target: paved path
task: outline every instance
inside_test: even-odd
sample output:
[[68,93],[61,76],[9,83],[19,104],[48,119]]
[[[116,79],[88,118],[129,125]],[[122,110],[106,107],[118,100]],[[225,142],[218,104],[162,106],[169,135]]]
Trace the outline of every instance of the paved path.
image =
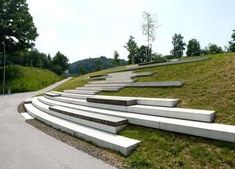
[[111,169],[115,168],[107,164],[102,161],[95,158],[68,145],[49,136],[26,123],[25,123],[23,118],[17,111],[17,106],[24,100],[36,94],[50,90],[57,86],[66,81],[62,81],[40,91],[36,92],[24,93],[18,94],[14,94],[7,96],[0,96],[0,169]]

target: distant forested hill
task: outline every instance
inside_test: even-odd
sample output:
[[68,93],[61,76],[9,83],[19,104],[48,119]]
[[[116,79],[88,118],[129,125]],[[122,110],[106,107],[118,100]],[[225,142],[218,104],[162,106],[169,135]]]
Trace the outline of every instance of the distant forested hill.
[[102,56],[98,58],[91,58],[78,61],[71,64],[69,70],[70,74],[83,74],[100,70],[110,68],[121,65],[124,65],[128,63],[125,60],[121,59],[119,65],[115,64],[114,59],[107,58],[103,56]]

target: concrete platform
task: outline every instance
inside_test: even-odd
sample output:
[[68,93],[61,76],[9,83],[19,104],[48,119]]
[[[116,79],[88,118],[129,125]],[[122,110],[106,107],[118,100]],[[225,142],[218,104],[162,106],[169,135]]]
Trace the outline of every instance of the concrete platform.
[[121,84],[123,83],[109,83],[107,84],[86,84],[85,87],[125,87],[130,85],[131,84],[125,83]]
[[127,124],[127,119],[119,118],[108,115],[104,115],[88,112],[80,110],[75,110],[73,109],[60,106],[51,106],[53,107],[49,107],[49,111],[50,110],[74,117],[87,120],[111,126],[118,126],[122,125]]
[[[59,111],[50,110],[51,107],[48,105],[44,103],[39,100],[40,97],[37,98],[33,98],[33,103],[32,101],[33,106],[42,111],[54,116],[70,121],[80,124],[90,127],[94,128],[111,133],[116,134],[120,131],[125,128],[127,124],[125,124],[114,126],[101,123],[102,122],[100,119],[98,123],[97,121],[98,119],[93,120],[92,118],[91,120],[91,114],[95,117],[99,116],[101,118],[108,115],[104,115],[90,112],[86,112],[82,110],[70,110],[69,112],[65,112],[58,110]],[[79,111],[79,113],[83,112],[81,113],[86,116],[84,117],[78,116],[79,115],[75,112],[78,111]],[[113,118],[116,118],[112,116],[110,116]],[[86,114],[88,115],[87,117]],[[57,107],[56,105],[55,107]],[[121,119],[120,117],[119,119]],[[103,120],[105,120],[104,118]]]
[[196,121],[211,122],[214,120],[215,112],[213,111],[203,110],[191,109],[177,108],[159,107],[155,106],[139,105],[126,106],[118,105],[107,104],[90,102],[83,100],[70,98],[60,97],[53,97],[45,96],[50,99],[67,103],[92,107],[96,108],[109,109],[109,110],[122,111],[136,113],[141,114],[145,114],[153,116],[158,116],[174,118],[191,120]]
[[61,94],[54,92],[46,92],[45,95],[52,97],[56,97],[61,96]]
[[136,82],[131,84],[131,87],[179,87],[183,86],[184,82],[180,81],[167,81],[163,82]]
[[98,77],[92,77],[88,79],[90,80],[105,80],[107,76],[102,76]]
[[[20,114],[27,120],[30,120],[35,118],[33,117],[29,114],[26,112]],[[30,103],[26,103],[24,104],[28,104]]]
[[25,106],[26,108],[28,113],[35,117],[39,120],[53,127],[70,134],[74,135],[87,141],[89,141],[101,147],[103,147],[111,149],[119,152],[126,156],[128,156],[138,145],[140,141],[120,136],[105,132],[85,126],[81,125],[53,116],[42,111],[36,108],[32,105],[30,104],[26,104]]
[[84,87],[79,87],[75,89],[78,90],[84,90],[99,91],[118,91],[124,87],[117,86],[119,87],[113,86],[102,86],[104,87],[100,86],[86,86]]
[[99,95],[89,96],[89,94],[86,98],[88,97],[97,98],[115,99],[130,99],[137,100],[137,104],[140,105],[148,105],[153,106],[170,107],[174,107],[178,104],[179,100],[179,99],[162,98],[154,98],[138,97],[134,97],[118,96],[111,96]]
[[131,113],[120,111],[106,110],[104,109],[84,106],[65,103],[48,99],[44,98],[42,99],[49,104],[59,105],[67,107],[69,107],[80,110],[84,110],[92,112],[94,112],[102,114],[110,114],[110,115],[119,117],[126,118],[130,124],[133,124],[148,127],[170,131],[197,136],[214,139],[226,141],[231,142],[235,142],[235,126],[230,125],[226,125],[214,123],[209,123],[186,120],[169,118],[140,114],[135,113]]
[[87,97],[87,102],[98,103],[106,104],[117,105],[126,106],[135,105],[137,104],[137,100],[133,99],[125,98],[118,97],[120,98],[116,98],[100,97]]
[[108,81],[101,81],[103,80],[99,81],[90,81],[87,83],[92,84],[112,84],[112,83],[116,84],[121,83],[121,84],[128,83],[132,83],[136,81],[135,79],[131,79],[127,80],[122,80]]
[[98,93],[101,91],[97,91],[85,90],[65,90],[64,93],[69,93],[76,94],[80,94],[93,95]]

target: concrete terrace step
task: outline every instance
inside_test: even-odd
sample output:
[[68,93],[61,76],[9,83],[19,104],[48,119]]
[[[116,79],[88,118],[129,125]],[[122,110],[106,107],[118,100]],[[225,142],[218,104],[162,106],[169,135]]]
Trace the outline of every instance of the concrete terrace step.
[[80,94],[93,95],[98,93],[101,91],[96,90],[98,91],[90,90],[65,90],[64,93],[67,93]]
[[115,83],[122,83],[120,84],[127,83],[132,83],[136,81],[133,79],[129,79],[127,80],[122,80],[108,81],[102,81],[104,80],[98,81],[90,81],[87,83],[92,84],[109,84],[112,83],[110,84]]
[[86,98],[88,97],[97,98],[112,99],[110,100],[121,99],[128,99],[126,100],[131,99],[136,100],[138,105],[147,105],[154,106],[171,107],[175,107],[179,101],[178,99],[161,98],[152,98],[138,97],[134,97],[118,96],[112,96],[100,95],[97,95],[93,96],[87,96]]
[[127,119],[125,119],[108,115],[98,114],[93,112],[89,112],[81,110],[76,110],[63,107],[58,107],[57,105],[52,107],[44,103],[39,100],[40,97],[36,98],[36,96],[33,101],[32,105],[40,110],[57,117],[70,121],[80,124],[95,128],[104,131],[109,132],[115,134],[119,132],[121,130],[126,127],[127,123]]
[[103,91],[118,91],[122,88],[124,87],[117,87],[113,86],[109,87],[105,86],[106,87],[98,87],[90,86],[86,86],[84,87],[79,87],[75,89],[78,90],[87,90],[98,91],[96,90]]
[[96,108],[78,105],[71,104],[58,101],[51,100],[46,98],[42,98],[39,100],[44,100],[42,101],[47,103],[45,104],[54,105],[59,105],[67,107],[69,107],[80,110],[84,110],[97,113],[115,116],[128,119],[128,122],[132,124],[148,127],[170,131],[197,136],[231,142],[235,142],[235,126],[230,125],[226,125],[214,123],[209,123],[193,121],[188,120],[176,119],[161,117],[146,115],[126,112],[110,110],[100,109],[102,108]]
[[125,106],[106,104],[88,102],[85,100],[61,97],[54,97],[44,96],[46,97],[50,99],[51,99],[67,103],[92,107],[105,109],[121,111],[130,112],[141,114],[145,114],[153,116],[158,116],[183,119],[198,121],[211,122],[214,120],[215,112],[214,111],[200,110],[193,109],[175,108],[160,107],[152,106],[141,105]]
[[48,114],[36,108],[32,105],[30,104],[26,104],[25,106],[28,112],[39,120],[46,123],[47,124],[52,126],[65,132],[76,136],[83,139],[91,142],[101,147],[103,147],[111,149],[119,152],[126,156],[127,156],[138,146],[139,142],[140,141],[116,135],[105,132],[85,126],[73,123],[68,121]]
[[124,83],[125,84],[119,83],[111,83],[109,84],[86,84],[85,87],[125,87],[129,85],[130,84]]
[[115,105],[128,106],[135,105],[137,104],[137,100],[128,98],[124,98],[118,97],[120,98],[113,99],[106,97],[87,97],[87,102],[97,103],[108,104]]

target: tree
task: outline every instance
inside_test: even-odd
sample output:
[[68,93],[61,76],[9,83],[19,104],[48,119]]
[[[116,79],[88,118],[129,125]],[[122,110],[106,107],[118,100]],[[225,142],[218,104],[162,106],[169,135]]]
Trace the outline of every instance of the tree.
[[[148,62],[149,60],[150,62],[150,57],[147,57],[147,53],[146,52],[146,51],[150,51],[151,54],[151,49],[147,48],[149,47],[147,46],[142,45],[138,50],[138,54],[136,58],[135,56],[135,63],[142,63],[146,61]],[[147,60],[145,59],[147,58]]]
[[218,46],[215,44],[210,43],[208,46],[208,53],[211,54],[216,54],[223,53],[223,49],[219,46]]
[[197,39],[193,39],[189,40],[187,47],[187,51],[186,52],[187,56],[200,56],[201,52],[200,43],[201,42],[197,41]]
[[143,13],[143,18],[142,31],[144,36],[145,34],[147,41],[147,47],[149,47],[145,49],[150,49],[146,51],[147,55],[146,53],[146,61],[148,61],[148,57],[152,56],[151,55],[150,51],[151,51],[151,41],[152,43],[155,39],[156,33],[156,28],[158,27],[156,17],[151,16],[151,14],[145,11]]
[[54,57],[53,56],[52,63],[52,70],[58,74],[60,74],[60,75],[66,70],[69,68],[68,58],[60,52],[58,51]]
[[118,51],[115,50],[114,53],[114,63],[115,65],[119,65],[120,63],[119,55]]
[[232,35],[231,36],[232,40],[230,41],[229,42],[229,48],[228,48],[230,52],[235,52],[235,30],[234,28]]
[[138,46],[136,42],[135,41],[133,36],[130,36],[130,37],[127,43],[126,42],[126,46],[124,46],[127,50],[129,52],[128,56],[128,60],[129,64],[133,63],[132,64],[136,63],[134,62],[136,57],[138,56]]
[[38,36],[36,27],[35,26],[33,22],[33,19],[29,12],[28,4],[27,4],[26,0],[1,0],[0,7],[0,42],[4,41],[6,45],[6,50],[9,52],[7,53],[12,52],[12,53],[19,50],[24,49],[30,48],[34,46],[34,42],[37,36]]
[[173,51],[172,49],[171,54],[176,58],[181,58],[183,55],[183,53],[185,49],[185,45],[186,45],[183,41],[183,36],[180,34],[174,34],[173,38],[172,36]]

